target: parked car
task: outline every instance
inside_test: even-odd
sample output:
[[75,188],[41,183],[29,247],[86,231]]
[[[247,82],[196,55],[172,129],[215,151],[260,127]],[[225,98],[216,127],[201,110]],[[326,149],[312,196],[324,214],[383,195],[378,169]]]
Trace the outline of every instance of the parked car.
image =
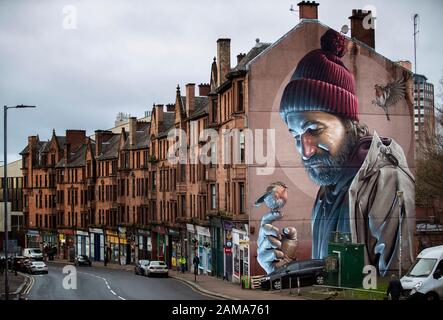
[[161,261],[150,261],[146,268],[146,276],[151,277],[149,276],[157,275],[161,276],[168,277],[168,274],[169,270],[165,262]]
[[145,275],[148,273],[146,272],[150,261],[148,260],[139,260],[135,266],[135,274],[138,275]]
[[25,272],[27,271],[26,266],[26,262],[31,260],[29,258],[22,256],[16,256],[15,258],[14,256],[12,263],[13,269],[17,271]]
[[27,270],[30,274],[43,273],[48,274],[48,268],[46,264],[44,262],[40,261],[31,261],[26,264],[27,266]]
[[443,299],[443,245],[440,246],[432,247],[425,249],[419,253],[416,260],[406,275],[401,278],[401,283],[404,290],[403,294],[410,299],[417,299],[436,300]]
[[88,256],[84,255],[79,255],[75,257],[74,264],[77,266],[83,266],[81,265],[91,266],[92,264],[92,263]]
[[25,248],[23,252],[23,256],[34,260],[41,261],[43,260],[43,253],[41,249],[37,248]]
[[325,276],[325,260],[305,260],[303,261],[293,261],[269,274],[261,279],[261,288],[267,290],[271,289],[272,284],[272,289],[289,288],[291,278],[291,287],[297,287],[297,280],[298,278],[301,286],[311,285],[316,284],[320,285],[324,284]]

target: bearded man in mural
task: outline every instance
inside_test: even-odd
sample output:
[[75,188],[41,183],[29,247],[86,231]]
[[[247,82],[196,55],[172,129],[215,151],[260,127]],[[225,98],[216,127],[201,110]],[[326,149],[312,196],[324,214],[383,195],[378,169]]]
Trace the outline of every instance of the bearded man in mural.
[[[312,212],[312,259],[324,259],[328,254],[328,244],[332,232],[351,233],[352,243],[363,243],[365,247],[365,262],[376,267],[379,273],[383,275],[388,271],[398,269],[399,239],[400,225],[402,233],[402,268],[408,267],[413,262],[413,245],[412,240],[415,224],[415,181],[409,170],[402,147],[390,138],[379,137],[376,132],[371,136],[368,128],[359,121],[359,110],[354,77],[341,60],[346,51],[345,37],[330,28],[321,38],[321,49],[314,50],[305,55],[299,63],[281,98],[280,109],[281,116],[295,140],[295,148],[301,155],[303,165],[312,182],[320,186]],[[258,262],[267,273],[274,271],[277,266],[281,265],[282,249],[275,237],[282,238],[276,232],[276,227],[268,228],[271,222],[282,217],[271,212],[263,217],[258,242]]]

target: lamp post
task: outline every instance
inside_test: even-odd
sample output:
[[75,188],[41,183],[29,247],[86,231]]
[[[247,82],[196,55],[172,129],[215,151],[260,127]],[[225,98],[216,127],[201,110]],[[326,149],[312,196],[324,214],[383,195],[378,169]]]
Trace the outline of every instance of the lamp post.
[[4,216],[4,232],[5,234],[4,249],[6,261],[5,284],[5,300],[9,300],[9,293],[8,272],[8,228],[8,214],[7,210],[8,200],[8,193],[7,186],[8,188],[7,179],[7,110],[10,109],[33,108],[36,106],[20,105],[16,106],[4,106],[4,166],[4,175],[3,184]]
[[403,221],[402,217],[403,197],[403,191],[397,191],[397,196],[399,200],[399,232],[398,230],[399,236],[399,262],[398,260],[399,268],[399,279],[401,279],[402,271],[402,227]]

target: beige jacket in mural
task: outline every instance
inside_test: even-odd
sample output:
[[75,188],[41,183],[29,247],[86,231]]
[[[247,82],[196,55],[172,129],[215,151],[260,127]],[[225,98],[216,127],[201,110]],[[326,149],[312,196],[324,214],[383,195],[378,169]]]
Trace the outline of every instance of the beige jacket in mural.
[[[359,171],[353,180],[349,190],[349,211],[352,242],[365,244],[365,262],[377,267],[381,275],[385,275],[387,271],[398,271],[399,256],[401,253],[402,267],[403,271],[411,266],[415,256],[414,247],[415,217],[415,181],[408,167],[403,150],[394,140],[390,139],[390,145],[384,145],[378,134],[374,132],[373,139],[367,155]],[[399,202],[399,191],[403,193],[402,206]],[[401,241],[400,239],[399,218],[401,209]]]

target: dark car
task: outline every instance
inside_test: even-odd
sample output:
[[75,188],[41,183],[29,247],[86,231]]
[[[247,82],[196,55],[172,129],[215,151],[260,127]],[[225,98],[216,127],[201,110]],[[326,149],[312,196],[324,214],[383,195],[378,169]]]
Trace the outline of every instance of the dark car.
[[22,256],[17,256],[13,258],[13,263],[12,261],[13,268],[14,270],[22,272],[27,272],[27,269],[26,262],[30,260],[29,258]]
[[79,255],[75,258],[74,263],[77,266],[87,265],[85,266],[91,266],[92,264],[92,263],[88,256],[84,255]]
[[135,266],[134,270],[136,275],[146,275],[146,271],[148,266],[149,266],[150,261],[148,260],[139,260]]
[[271,283],[272,285],[272,289],[283,289],[291,287],[294,288],[298,286],[297,281],[300,281],[300,286],[304,286],[316,284],[320,285],[324,284],[325,274],[325,260],[305,260],[303,261],[293,261],[269,274],[261,279],[261,288],[267,290],[271,289]]

